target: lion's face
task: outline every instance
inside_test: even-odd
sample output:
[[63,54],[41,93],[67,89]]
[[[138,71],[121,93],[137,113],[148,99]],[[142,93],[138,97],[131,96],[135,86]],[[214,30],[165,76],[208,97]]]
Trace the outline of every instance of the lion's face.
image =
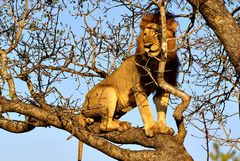
[[[141,54],[142,53],[146,53],[151,57],[158,56],[161,52],[161,39],[162,35],[161,26],[161,18],[159,15],[151,14],[147,14],[142,17],[142,19],[140,25],[141,32],[140,33],[137,40],[137,53]],[[172,57],[175,57],[176,53],[171,51],[174,51],[176,47],[176,43],[174,39],[176,30],[177,26],[177,24],[172,17],[167,17],[166,22],[166,27],[167,27],[165,32],[167,40],[167,50],[170,51],[168,54],[172,55]]]
[[160,26],[154,23],[148,23],[144,28],[142,32],[143,32],[142,38],[144,51],[148,53],[149,56],[154,57],[152,56],[157,56],[161,51],[161,31]]

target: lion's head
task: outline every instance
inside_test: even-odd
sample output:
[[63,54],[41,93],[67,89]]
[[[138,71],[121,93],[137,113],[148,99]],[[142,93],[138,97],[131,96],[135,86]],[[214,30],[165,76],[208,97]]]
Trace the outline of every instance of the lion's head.
[[[152,14],[147,14],[143,16],[140,25],[141,31],[138,37],[137,42],[138,47],[137,48],[137,53],[148,53],[149,56],[157,56],[161,51],[161,38],[162,34],[161,27],[161,18],[159,13],[150,13]],[[170,38],[174,38],[177,25],[173,18],[170,14],[167,14],[167,18],[166,22],[167,28],[166,35],[168,39],[167,44],[168,48],[169,51],[175,49],[176,44],[174,39],[169,39]]]

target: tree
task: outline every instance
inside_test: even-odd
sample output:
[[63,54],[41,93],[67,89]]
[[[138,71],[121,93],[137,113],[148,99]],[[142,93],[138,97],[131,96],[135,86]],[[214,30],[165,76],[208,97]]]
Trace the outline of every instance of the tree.
[[[173,136],[161,135],[151,138],[146,137],[141,128],[132,128],[124,132],[99,133],[98,125],[95,124],[85,129],[77,122],[78,112],[84,98],[84,94],[80,95],[83,90],[87,91],[90,87],[116,69],[121,62],[135,52],[135,41],[138,31],[138,25],[141,15],[155,7],[152,2],[136,1],[75,1],[49,1],[45,2],[39,1],[35,2],[27,1],[7,1],[1,2],[0,9],[1,20],[0,37],[1,46],[0,53],[1,59],[0,84],[0,128],[16,133],[23,133],[32,130],[36,127],[42,127],[53,126],[67,131],[85,143],[101,151],[114,158],[121,160],[139,160],[143,159],[160,160],[192,160],[183,145],[183,141]],[[239,79],[240,71],[239,53],[240,44],[238,39],[240,35],[239,23],[239,2],[228,0],[223,1],[211,0],[187,0],[165,1],[166,9],[173,12],[180,25],[178,37],[178,52],[181,57],[182,64],[179,81],[180,88],[190,92],[192,98],[192,102],[189,108],[185,113],[185,122],[189,131],[193,128],[199,129],[199,136],[204,135],[206,142],[207,159],[209,159],[209,145],[211,140],[238,150],[239,138],[232,138],[231,133],[235,128],[227,129],[228,120],[238,115],[237,111],[229,111],[228,100],[239,101]],[[110,142],[122,144],[137,144],[156,150],[144,150],[134,151],[124,149]],[[71,85],[71,92],[79,95],[68,94],[61,85],[66,83]],[[171,106],[175,107],[179,101],[176,97],[172,97]],[[12,117],[11,112],[17,113],[25,117]],[[65,22],[66,18],[70,19],[71,23]],[[112,14],[119,10],[119,15]],[[181,22],[186,22],[186,26]],[[221,134],[222,130],[225,135]]]

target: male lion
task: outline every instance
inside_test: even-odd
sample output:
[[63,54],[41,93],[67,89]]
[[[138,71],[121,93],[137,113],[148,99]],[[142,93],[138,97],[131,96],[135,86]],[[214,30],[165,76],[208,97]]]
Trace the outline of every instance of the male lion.
[[[130,124],[127,122],[122,122],[117,119],[135,107],[138,106],[144,125],[145,134],[150,137],[160,133],[174,135],[174,130],[166,125],[166,111],[169,100],[169,93],[158,87],[156,83],[157,78],[159,61],[155,57],[160,57],[162,53],[161,50],[161,21],[159,12],[155,13],[150,13],[143,16],[140,24],[141,32],[137,39],[137,47],[136,54],[123,62],[123,63],[116,71],[96,85],[87,93],[85,101],[81,110],[81,114],[85,117],[94,119],[94,121],[100,121],[100,131],[107,131],[117,130],[121,131],[130,128]],[[166,81],[175,87],[178,74],[178,69],[179,63],[175,49],[176,43],[174,39],[177,25],[173,18],[170,14],[167,14],[167,29],[166,34],[169,41],[167,42],[168,50],[167,62],[164,76]],[[149,103],[147,98],[152,92],[154,95],[154,102],[156,106],[158,117],[157,124],[154,120],[151,112]]]

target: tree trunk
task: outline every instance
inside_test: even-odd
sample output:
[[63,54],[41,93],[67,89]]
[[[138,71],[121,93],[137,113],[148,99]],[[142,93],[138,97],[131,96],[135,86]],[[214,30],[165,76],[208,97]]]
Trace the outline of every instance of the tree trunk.
[[213,30],[220,40],[221,42],[224,46],[232,63],[236,70],[236,72],[240,77],[240,29],[238,25],[230,13],[229,13],[222,0],[187,0],[193,7],[194,9],[199,10],[199,11],[204,18],[207,23],[208,26]]

